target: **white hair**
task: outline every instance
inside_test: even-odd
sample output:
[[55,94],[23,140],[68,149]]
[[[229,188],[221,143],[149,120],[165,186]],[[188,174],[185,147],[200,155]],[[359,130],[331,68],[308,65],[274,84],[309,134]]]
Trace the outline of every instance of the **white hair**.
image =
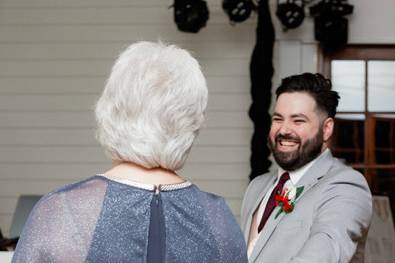
[[198,63],[188,52],[174,45],[166,45],[162,43],[144,42],[138,42],[129,46],[119,57],[115,63],[103,92],[96,105],[97,139],[104,148],[106,153],[112,160],[129,161],[147,168],[160,167],[171,170],[178,170],[183,166],[195,138],[204,120],[204,112],[206,108],[208,94],[206,82]]

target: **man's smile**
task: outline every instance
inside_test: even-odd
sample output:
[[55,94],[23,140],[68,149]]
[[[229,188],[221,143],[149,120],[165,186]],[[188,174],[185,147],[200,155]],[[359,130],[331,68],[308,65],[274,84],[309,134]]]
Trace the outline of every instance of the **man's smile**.
[[276,147],[278,151],[285,152],[290,152],[294,151],[298,149],[300,145],[300,140],[296,138],[293,138],[289,136],[278,135],[276,138]]

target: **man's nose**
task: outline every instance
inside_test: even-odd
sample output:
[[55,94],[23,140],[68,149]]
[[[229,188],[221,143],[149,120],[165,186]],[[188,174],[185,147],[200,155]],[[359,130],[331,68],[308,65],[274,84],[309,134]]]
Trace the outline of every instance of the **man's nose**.
[[288,124],[290,123],[284,122],[283,122],[279,128],[278,131],[278,133],[283,134],[288,134],[292,133],[292,129],[290,125]]

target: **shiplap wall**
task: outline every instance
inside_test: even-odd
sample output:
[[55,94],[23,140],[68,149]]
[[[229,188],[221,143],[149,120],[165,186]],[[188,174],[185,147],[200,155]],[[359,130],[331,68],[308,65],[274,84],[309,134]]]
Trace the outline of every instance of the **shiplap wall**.
[[252,128],[247,112],[250,103],[248,66],[255,39],[256,17],[235,26],[230,25],[222,9],[220,0],[209,0],[210,18],[206,27],[197,34],[182,33],[177,30],[173,20],[173,10],[168,8],[173,1],[151,0],[0,0],[0,227],[7,235],[18,196],[22,194],[44,194],[60,186],[104,171],[110,167],[110,161],[106,158],[94,138],[94,118],[92,110],[95,102],[101,92],[112,65],[119,52],[131,43],[138,40],[161,40],[179,45],[191,51],[200,62],[208,81],[209,91],[209,101],[206,126],[201,133],[181,174],[205,190],[224,196],[234,213],[238,218],[243,193],[248,183],[249,163],[249,145]]

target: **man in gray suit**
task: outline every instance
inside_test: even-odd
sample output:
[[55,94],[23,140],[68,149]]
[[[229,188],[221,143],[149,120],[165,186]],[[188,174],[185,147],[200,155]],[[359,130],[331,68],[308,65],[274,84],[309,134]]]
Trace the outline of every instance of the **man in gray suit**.
[[244,197],[241,214],[241,224],[248,246],[249,262],[281,263],[286,262],[302,263],[363,262],[364,246],[372,212],[372,199],[366,180],[362,175],[333,157],[327,145],[333,131],[335,114],[339,98],[337,92],[331,90],[331,81],[318,74],[304,73],[306,74],[291,76],[284,79],[276,92],[276,102],[268,142],[279,168],[275,172],[259,176],[250,183]]

